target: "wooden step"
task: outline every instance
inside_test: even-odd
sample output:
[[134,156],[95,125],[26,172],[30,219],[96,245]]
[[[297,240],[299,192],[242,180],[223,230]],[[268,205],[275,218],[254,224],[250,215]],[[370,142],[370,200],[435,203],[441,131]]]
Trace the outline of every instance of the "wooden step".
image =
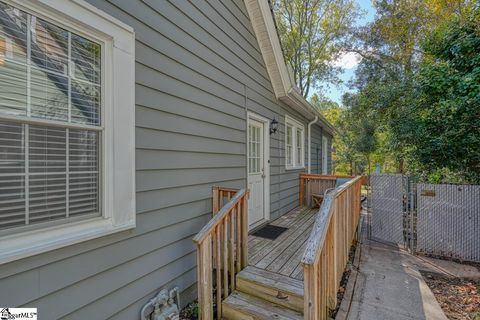
[[229,297],[222,302],[222,318],[229,320],[269,320],[273,319],[280,320],[298,320],[303,319],[303,315],[288,308],[282,307],[264,300],[258,298],[235,290]]
[[303,294],[304,296],[303,282],[289,277],[251,266],[248,266],[236,276],[236,289],[239,291],[287,308],[303,313],[304,303]]

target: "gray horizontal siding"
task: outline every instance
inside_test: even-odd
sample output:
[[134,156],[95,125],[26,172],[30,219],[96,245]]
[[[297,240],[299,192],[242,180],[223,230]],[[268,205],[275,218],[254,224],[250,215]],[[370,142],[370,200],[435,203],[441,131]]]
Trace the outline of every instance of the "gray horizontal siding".
[[327,147],[327,156],[328,166],[327,164],[328,172],[330,174],[334,172],[332,157],[333,140],[331,135],[326,135],[328,140]]
[[[244,5],[242,0],[221,1],[217,0],[182,1],[150,0],[139,1],[125,0],[88,0],[93,5],[133,27],[136,33],[136,152],[137,226],[134,230],[122,232],[20,260],[0,266],[0,285],[10,289],[0,291],[2,305],[38,307],[42,319],[136,319],[141,307],[163,286],[180,286],[183,301],[189,301],[195,292],[196,272],[195,250],[191,238],[211,217],[211,186],[216,185],[231,187],[242,187],[246,185],[246,162],[245,131],[247,110],[279,122],[279,130],[270,140],[271,178],[271,217],[275,218],[298,206],[298,173],[304,170],[285,171],[284,116],[288,114],[307,125],[307,120],[275,99],[268,75]],[[317,128],[311,142],[321,140]]]
[[320,174],[322,172],[321,159],[322,128],[318,125],[313,125],[312,127],[311,146],[311,156],[312,154],[311,163],[311,172],[314,173]]

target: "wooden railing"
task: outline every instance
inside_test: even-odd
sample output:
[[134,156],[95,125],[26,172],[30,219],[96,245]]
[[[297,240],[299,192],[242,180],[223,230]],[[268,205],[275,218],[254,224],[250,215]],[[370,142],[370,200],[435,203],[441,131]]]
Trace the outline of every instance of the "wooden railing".
[[248,265],[248,224],[247,220],[248,208],[248,191],[245,189],[241,189],[223,206],[219,210],[209,222],[193,239],[197,246],[197,276],[199,315],[201,320],[209,320],[213,319],[213,312],[214,292],[216,293],[217,319],[221,319],[222,309],[222,300],[226,298],[235,288],[235,275]]
[[343,176],[327,175],[313,174],[301,173],[300,178],[299,203],[300,207],[307,206],[312,207],[312,194],[319,194],[323,195],[327,189],[335,188],[337,178],[348,178],[353,179],[353,176]]
[[238,189],[232,188],[228,188],[217,186],[213,186],[212,189],[212,211],[213,215],[214,215],[240,190]]
[[343,272],[347,262],[350,248],[356,232],[360,216],[360,194],[364,177],[358,177],[327,193],[322,203],[306,246],[302,262],[304,270],[304,319],[314,320],[321,319],[327,319],[329,315],[329,310],[333,310],[336,306],[337,300],[337,293]]

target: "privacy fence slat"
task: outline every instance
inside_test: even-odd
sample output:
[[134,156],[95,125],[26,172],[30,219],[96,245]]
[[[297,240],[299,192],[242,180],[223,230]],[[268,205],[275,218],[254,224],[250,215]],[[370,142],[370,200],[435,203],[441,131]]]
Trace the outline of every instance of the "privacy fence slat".
[[[331,310],[335,308],[337,301],[336,297],[345,266],[348,260],[349,249],[355,236],[360,216],[360,200],[361,186],[364,181],[364,177],[353,178],[341,186],[330,191],[326,194],[316,218],[316,220],[307,243],[302,261],[304,272],[304,319],[319,320],[327,319]],[[312,192],[322,191],[322,187],[328,190],[327,186],[334,187],[336,176],[301,175],[300,192],[304,198],[299,200],[301,205],[305,205],[305,196],[308,200],[308,193]],[[313,190],[309,185],[314,185]],[[307,191],[301,192],[302,188]]]
[[[248,192],[245,188],[239,190],[227,188],[213,187],[212,191],[213,197],[212,203],[213,217],[208,223],[193,239],[197,247],[197,263],[199,314],[201,319],[208,320],[213,319],[214,309],[214,302],[217,306],[217,318],[221,319],[222,309],[221,303],[235,288],[235,277],[248,263],[248,227],[247,223],[248,203]],[[216,299],[213,298],[216,292]]]

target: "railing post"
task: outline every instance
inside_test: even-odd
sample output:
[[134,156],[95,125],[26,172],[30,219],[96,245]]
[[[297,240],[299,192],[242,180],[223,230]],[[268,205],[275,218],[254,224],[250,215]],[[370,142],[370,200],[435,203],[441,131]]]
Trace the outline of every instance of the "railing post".
[[315,285],[318,280],[315,276],[313,268],[314,269],[312,265],[304,265],[304,320],[311,320],[315,319],[315,306],[318,302],[315,292]]
[[219,191],[219,187],[217,186],[213,186],[212,189],[212,214],[213,216],[219,211],[220,207]]
[[198,285],[198,295],[200,311],[199,314],[201,320],[209,320],[213,319],[213,306],[212,302],[213,298],[212,267],[212,240],[210,235],[209,234],[205,240],[197,246],[197,273],[198,277],[197,281]]
[[302,207],[304,206],[305,200],[305,179],[300,173],[300,177],[299,188],[300,188],[299,193],[299,206]]
[[242,231],[241,229],[242,235],[242,269],[246,267],[248,264],[248,204],[249,190],[245,195],[242,200],[241,212],[242,226]]

